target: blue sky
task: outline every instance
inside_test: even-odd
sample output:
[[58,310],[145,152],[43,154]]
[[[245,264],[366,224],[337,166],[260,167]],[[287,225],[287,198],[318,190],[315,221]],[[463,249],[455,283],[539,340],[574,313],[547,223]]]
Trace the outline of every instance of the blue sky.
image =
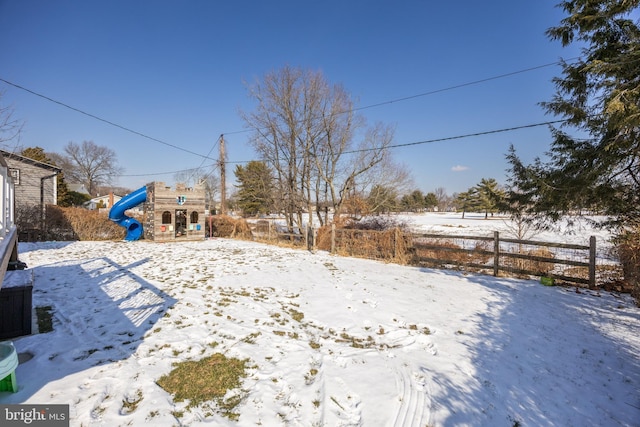
[[[217,157],[217,139],[224,133],[230,163],[256,159],[238,110],[254,110],[245,85],[287,65],[321,71],[329,82],[343,85],[361,107],[383,103],[360,111],[370,125],[378,121],[396,126],[394,144],[405,144],[521,126],[556,119],[546,114],[537,103],[550,100],[555,90],[551,79],[562,72],[558,64],[495,79],[491,78],[579,56],[577,47],[564,48],[547,38],[544,31],[564,18],[557,0],[427,1],[276,1],[86,1],[0,0],[0,78],[168,144],[163,144],[110,125],[0,81],[3,105],[12,105],[16,117],[26,121],[20,142],[22,147],[40,146],[48,152],[62,153],[66,143],[90,140],[113,149],[125,174],[114,184],[134,189],[154,180],[173,184],[176,171],[203,166],[206,173],[214,162],[200,156]],[[427,192],[443,186],[449,194],[466,190],[484,178],[494,178],[504,184],[508,146],[512,143],[526,162],[547,152],[551,139],[547,126],[393,149],[394,158],[412,172],[414,187]],[[233,177],[233,163],[226,170]],[[488,78],[484,83],[465,85]],[[408,97],[405,101],[387,102]]]

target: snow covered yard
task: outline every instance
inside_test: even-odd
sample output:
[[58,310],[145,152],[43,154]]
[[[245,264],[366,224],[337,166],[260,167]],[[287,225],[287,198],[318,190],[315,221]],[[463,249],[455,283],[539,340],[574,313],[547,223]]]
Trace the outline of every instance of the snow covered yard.
[[[18,351],[34,355],[17,368],[18,393],[0,393],[0,403],[70,403],[72,426],[204,425],[397,426],[634,426],[640,423],[640,312],[628,296],[543,286],[539,282],[416,268],[224,239],[170,244],[146,242],[56,242],[20,244],[20,258],[35,272],[34,306],[52,306],[54,331],[13,340]],[[197,360],[218,353],[250,361],[251,370],[243,382],[238,422],[227,419],[206,405],[185,411],[186,402],[175,403],[155,382],[170,371],[174,362]]]

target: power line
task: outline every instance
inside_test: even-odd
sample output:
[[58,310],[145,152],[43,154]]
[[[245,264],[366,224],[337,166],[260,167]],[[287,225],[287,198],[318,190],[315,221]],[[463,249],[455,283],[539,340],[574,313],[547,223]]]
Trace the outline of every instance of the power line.
[[[399,98],[352,109],[351,111],[358,111],[404,101],[448,91],[474,85],[490,81],[512,76],[548,67],[557,65],[562,63],[562,61],[558,61],[554,62],[532,67],[520,70],[473,81],[430,91],[414,95]],[[567,60],[568,61],[572,61],[579,58],[575,57]]]
[[[434,90],[417,94],[385,101],[334,113],[331,115],[336,115],[373,108],[435,94],[487,82],[552,66],[577,59],[580,57],[574,57],[566,60],[562,60],[490,77]],[[169,143],[100,117],[47,96],[2,78],[0,78],[2,82],[69,109],[139,136],[188,153],[210,160],[215,160],[208,157],[211,152],[206,156],[194,152],[179,146]],[[252,129],[247,129],[230,132],[223,133],[229,135],[249,132]]]
[[[207,157],[189,150],[153,137],[103,118],[74,107],[24,87],[1,78],[0,81],[44,99],[64,107],[113,126],[134,134],[153,141],[194,155],[200,157]],[[214,160],[213,158],[208,160]]]
[[[416,145],[459,139],[492,134],[508,132],[523,129],[549,125],[566,122],[569,119],[559,119],[561,120],[550,121],[531,124],[499,129],[455,136],[427,140],[408,143],[391,145],[386,148],[397,148]],[[376,148],[370,148],[368,149],[355,150],[344,152],[347,153],[353,153],[373,150]]]
[[[570,119],[561,119],[559,120],[549,121],[511,127],[473,133],[425,140],[399,144],[389,145],[386,149],[400,148],[405,147],[452,140],[468,138],[473,137],[514,131],[524,129],[550,125],[567,122]],[[370,148],[366,148],[346,151],[342,154],[350,154],[378,150],[382,149],[384,147],[372,147]],[[251,161],[235,161],[231,162],[224,162],[228,164],[237,163],[247,163]]]
[[[155,174],[144,174],[122,175],[124,177],[159,175],[189,171],[194,171],[193,176],[201,168],[205,160],[216,160],[209,157],[214,148],[205,156],[176,145],[158,139],[90,113],[57,100],[2,78],[0,78],[2,82],[64,107],[131,133],[153,141],[188,153],[203,158],[203,161],[199,167],[172,172],[163,172]],[[331,115],[336,115],[373,108],[409,100],[486,82],[516,75],[578,59],[578,56],[567,60],[562,60],[490,77],[447,87],[417,94],[359,107],[349,110],[334,113]],[[403,144],[392,145],[388,148],[394,148],[470,137],[494,133],[503,132],[561,122],[564,120],[559,121],[541,123],[478,133]],[[251,128],[239,131],[231,132],[226,132],[227,135],[249,132]],[[350,151],[345,153],[354,153],[360,151],[366,151],[375,150],[375,148]],[[247,163],[244,161],[226,162],[227,163]]]
[[196,173],[198,173],[215,148],[216,146],[220,141],[222,137],[221,135],[212,146],[209,152],[207,154],[205,159],[204,157],[198,168],[194,169],[193,172],[187,180],[188,181],[195,177]]
[[[117,175],[120,177],[142,177],[147,176],[164,175],[181,173],[193,171],[196,171],[202,168],[202,164],[200,167],[194,168],[189,168],[175,171],[161,172],[156,173],[136,174],[127,174]],[[215,166],[215,164],[213,164],[209,166]]]
[[[570,62],[580,58],[578,57],[573,57],[566,60],[561,60],[512,72],[502,74],[486,78],[442,88],[413,95],[397,98],[390,100],[354,108],[349,110],[339,111],[330,115],[333,116],[378,107],[404,101],[436,94],[482,83],[532,71],[544,68],[561,64],[565,62]],[[250,131],[253,129],[246,129],[232,132],[225,132],[226,135],[245,133]]]

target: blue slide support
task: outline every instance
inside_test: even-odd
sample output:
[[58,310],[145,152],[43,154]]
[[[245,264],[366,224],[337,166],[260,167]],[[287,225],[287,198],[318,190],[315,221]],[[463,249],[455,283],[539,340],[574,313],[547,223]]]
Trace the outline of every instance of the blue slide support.
[[145,202],[147,194],[146,186],[144,186],[139,189],[123,197],[123,198],[113,205],[109,212],[109,219],[113,221],[120,226],[125,227],[127,232],[124,240],[129,241],[134,241],[141,238],[143,231],[142,223],[133,218],[125,215],[125,211]]

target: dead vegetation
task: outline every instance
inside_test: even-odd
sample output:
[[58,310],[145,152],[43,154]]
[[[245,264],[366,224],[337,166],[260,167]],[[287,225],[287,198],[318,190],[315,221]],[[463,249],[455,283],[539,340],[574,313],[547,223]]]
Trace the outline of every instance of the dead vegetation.
[[616,251],[622,267],[623,273],[623,283],[620,285],[630,289],[632,295],[635,299],[637,305],[640,307],[640,225],[634,229],[630,230],[618,237],[616,244]]
[[[493,267],[488,264],[493,256],[491,242],[483,241],[472,243],[457,239],[424,239],[411,233],[407,225],[392,218],[379,216],[357,220],[346,218],[339,221],[333,226],[325,226],[317,229],[313,248],[333,252],[339,255],[373,259],[402,264],[463,269],[469,271],[482,271]],[[45,211],[46,222],[38,205],[16,211],[16,223],[21,241],[55,240],[59,241],[82,240],[90,241],[109,240],[121,240],[126,233],[123,229],[108,219],[108,213],[73,207],[65,208],[48,204]],[[622,273],[618,267],[596,265],[597,282],[602,288],[632,293],[640,306],[640,231],[633,231],[621,236],[616,243],[615,255],[620,261]],[[300,233],[284,233],[267,220],[259,220],[253,230],[246,220],[223,215],[215,215],[207,223],[207,236],[262,241],[288,247],[307,247],[307,237]],[[555,254],[547,248],[514,247],[508,250],[515,256],[502,255],[500,261],[501,268],[519,277],[527,277],[531,275],[553,276],[556,263],[548,261],[555,259]],[[564,267],[562,274],[584,280],[588,279],[589,271],[583,267]]]
[[44,220],[39,206],[22,207],[16,214],[16,225],[20,234],[20,241],[26,241],[45,240],[64,241],[83,240],[87,241],[118,240],[122,239],[125,234],[124,229],[108,219],[108,213],[76,207],[61,207],[53,205],[46,205]]
[[[330,251],[334,248],[337,255],[348,256],[389,261],[404,264],[410,263],[412,257],[410,247],[410,234],[407,228],[406,224],[382,217],[374,217],[359,221],[345,221],[335,227],[327,226],[322,227],[317,231],[316,244],[317,249]],[[331,247],[335,236],[335,248]]]
[[[543,259],[554,260],[556,255],[547,248],[539,248],[526,250],[521,248],[511,250],[512,253],[526,256],[527,258],[506,257],[504,261],[505,266],[511,268],[518,270],[525,270],[540,276],[545,276],[550,274],[554,268],[554,263],[541,260]],[[588,279],[588,269],[586,269],[586,279]]]
[[413,257],[413,263],[418,265],[439,266],[449,266],[453,265],[458,266],[475,265],[474,271],[482,268],[478,267],[485,264],[492,258],[488,252],[489,248],[488,242],[475,242],[471,248],[467,248],[463,245],[454,243],[450,240],[436,239],[428,242],[420,241],[414,241],[411,246],[414,250]]
[[252,239],[252,235],[251,228],[245,219],[238,219],[225,215],[216,215],[211,217],[210,218],[211,233],[214,237],[233,238],[244,239],[248,240]]

